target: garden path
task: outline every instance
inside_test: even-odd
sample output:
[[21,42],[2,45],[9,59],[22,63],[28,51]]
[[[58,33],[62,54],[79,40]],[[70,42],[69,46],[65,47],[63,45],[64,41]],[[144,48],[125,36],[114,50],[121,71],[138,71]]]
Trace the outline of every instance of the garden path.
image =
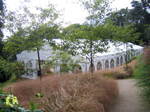
[[108,112],[150,112],[150,111],[143,111],[142,106],[140,101],[140,97],[138,93],[140,92],[139,88],[135,86],[136,82],[134,79],[126,79],[122,80],[117,80],[119,89],[119,95],[117,99],[115,100],[113,105]]

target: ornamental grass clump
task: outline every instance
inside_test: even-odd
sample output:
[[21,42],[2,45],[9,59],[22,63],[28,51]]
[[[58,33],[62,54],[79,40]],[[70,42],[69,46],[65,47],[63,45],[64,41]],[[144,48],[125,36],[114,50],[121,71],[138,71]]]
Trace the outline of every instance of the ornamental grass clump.
[[97,72],[104,75],[105,76],[116,79],[122,79],[133,76],[134,69],[136,64],[136,60],[132,60],[129,64],[128,62],[128,66],[126,70],[124,68],[125,64],[121,66],[115,68],[109,69],[98,70]]
[[[118,89],[116,81],[113,79],[108,78],[98,73],[94,73],[93,75],[89,74],[70,74],[72,75],[67,74],[67,75],[63,74],[62,76],[48,76],[44,77],[41,82],[39,79],[35,80],[27,80],[23,82],[19,82],[12,87],[13,93],[17,97],[19,101],[24,107],[29,108],[29,101],[33,101],[33,95],[37,93],[43,94],[44,96],[43,97],[39,99],[39,98],[35,99],[36,105],[38,105],[38,108],[45,112],[49,111],[52,112],[69,112],[73,111],[78,112],[106,112],[110,107],[113,102],[114,98],[118,97]],[[39,94],[36,95],[39,96]]]

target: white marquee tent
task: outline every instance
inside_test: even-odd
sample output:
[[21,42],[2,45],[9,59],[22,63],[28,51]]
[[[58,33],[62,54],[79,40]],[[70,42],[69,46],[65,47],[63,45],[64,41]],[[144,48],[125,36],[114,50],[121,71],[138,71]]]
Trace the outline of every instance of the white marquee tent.
[[[138,55],[138,54],[142,53],[143,49],[144,48],[138,45],[133,45],[132,43],[128,43],[128,46],[132,46],[132,49],[134,49],[134,51],[132,51],[132,54],[127,54],[129,55],[125,56],[126,48],[126,44],[120,43],[117,44],[117,47],[112,44],[114,43],[109,42],[109,47],[108,52],[102,53],[96,53],[93,64],[94,66],[94,70],[96,71],[100,69],[108,69],[113,68],[119,66],[123,64],[128,60],[134,56]],[[28,51],[23,51],[19,54],[17,54],[17,59],[18,61],[22,61],[25,65],[27,69],[27,67],[33,70],[27,71],[29,72],[23,76],[25,77],[34,79],[37,78],[37,71],[33,71],[35,69],[37,68],[38,62],[37,52],[35,51],[26,52]],[[44,49],[39,51],[40,55],[41,63],[45,63],[46,60],[51,60],[50,56],[55,55],[53,54],[52,53],[52,47],[51,47],[47,44],[46,43],[43,47],[43,48]],[[76,69],[75,72],[76,73],[80,72],[85,73],[89,72],[90,70],[90,66],[91,66],[88,60],[85,57],[84,61],[85,63],[79,63],[80,67],[81,68]],[[59,73],[60,69],[60,66],[55,66],[54,68],[54,72],[57,73]],[[74,56],[73,59],[77,59],[81,58],[81,56]],[[57,42],[58,42],[62,41],[59,39],[54,40]],[[131,47],[128,47],[127,50],[130,51],[131,51]]]

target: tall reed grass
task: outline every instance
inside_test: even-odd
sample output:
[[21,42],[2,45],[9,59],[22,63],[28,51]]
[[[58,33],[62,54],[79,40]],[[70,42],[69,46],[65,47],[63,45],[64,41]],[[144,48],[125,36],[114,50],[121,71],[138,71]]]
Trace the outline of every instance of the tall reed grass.
[[[117,84],[115,80],[107,77],[105,77],[98,72],[95,72],[93,75],[89,74],[82,74],[74,75],[76,74],[68,75],[70,74],[59,76],[47,76],[42,79],[42,81],[39,80],[41,79],[33,80],[28,80],[14,84],[12,88],[13,94],[18,97],[19,103],[24,106],[24,107],[29,108],[29,101],[33,100],[35,93],[39,93],[44,95],[44,97],[39,99],[35,99],[36,104],[38,104],[40,109],[45,112],[105,112],[109,109],[112,104],[114,99],[118,96],[119,91],[118,90]],[[3,89],[7,90],[7,86]]]
[[99,74],[103,74],[105,76],[110,77],[116,79],[122,79],[130,77],[134,76],[133,75],[134,69],[136,65],[136,61],[137,63],[136,59],[134,60],[132,60],[129,64],[128,62],[128,66],[127,70],[123,70],[125,69],[123,68],[127,66],[125,64],[121,66],[119,66],[115,68],[109,69],[105,69],[97,71]]

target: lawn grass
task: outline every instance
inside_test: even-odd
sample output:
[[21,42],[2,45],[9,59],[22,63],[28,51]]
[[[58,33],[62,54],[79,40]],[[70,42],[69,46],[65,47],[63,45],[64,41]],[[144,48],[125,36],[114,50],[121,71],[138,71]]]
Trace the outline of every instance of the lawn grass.
[[128,79],[136,79],[136,76],[134,75],[130,77],[125,78]]
[[5,82],[0,84],[0,88],[4,88],[5,86],[13,84],[19,81],[29,80],[29,79],[21,77],[18,81],[17,78],[15,74],[13,74],[9,80]]
[[9,80],[5,82],[0,84],[0,88],[2,88],[10,84],[12,84],[16,82],[16,75],[14,73]]

